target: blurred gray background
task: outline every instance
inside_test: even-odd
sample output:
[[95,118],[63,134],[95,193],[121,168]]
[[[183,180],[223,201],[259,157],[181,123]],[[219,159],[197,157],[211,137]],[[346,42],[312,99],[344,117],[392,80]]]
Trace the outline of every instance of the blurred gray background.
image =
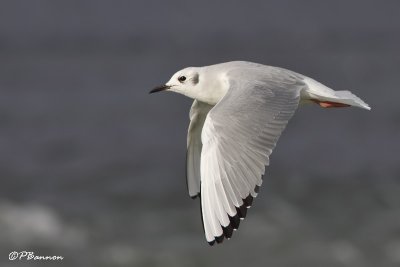
[[[8,261],[10,251],[33,251],[37,255],[63,255],[63,263],[51,262],[49,266],[251,266],[341,266],[400,266],[400,92],[399,83],[400,51],[400,1],[394,1],[183,1],[28,1],[8,0],[0,4],[0,266],[42,266],[44,262]],[[302,107],[291,121],[272,156],[261,191],[247,217],[232,239],[219,246],[209,247],[203,236],[198,200],[191,200],[186,192],[185,171],[186,134],[191,100],[172,93],[148,94],[150,89],[167,81],[174,72],[184,67],[208,65],[233,60],[245,60],[287,68],[314,78],[336,90],[351,90],[371,105],[372,111],[357,109],[322,109],[316,105]]]

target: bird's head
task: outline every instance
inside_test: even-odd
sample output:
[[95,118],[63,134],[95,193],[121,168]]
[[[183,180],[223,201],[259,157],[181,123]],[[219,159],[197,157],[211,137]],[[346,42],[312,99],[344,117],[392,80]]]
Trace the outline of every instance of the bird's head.
[[199,68],[192,67],[188,67],[175,73],[166,84],[157,87],[149,92],[152,93],[163,91],[170,91],[174,92],[179,93],[192,98],[196,98],[196,94],[197,95],[201,89],[199,85]]
[[166,84],[157,87],[149,92],[152,93],[163,91],[170,91],[175,92],[211,105],[215,105],[225,94],[228,87],[225,79],[221,79],[221,72],[215,71],[210,71],[209,67],[188,67],[175,73]]

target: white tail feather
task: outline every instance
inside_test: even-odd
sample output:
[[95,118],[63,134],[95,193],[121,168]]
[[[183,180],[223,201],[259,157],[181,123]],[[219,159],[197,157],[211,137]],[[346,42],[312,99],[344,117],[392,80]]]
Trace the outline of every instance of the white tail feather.
[[304,77],[304,82],[306,83],[307,87],[302,93],[303,100],[310,100],[328,101],[345,104],[369,110],[371,109],[368,104],[355,95],[349,91],[335,91],[324,85],[308,77]]
[[340,101],[339,103],[347,104],[369,110],[371,109],[367,103],[366,103],[358,97],[349,91],[335,91],[335,95]]

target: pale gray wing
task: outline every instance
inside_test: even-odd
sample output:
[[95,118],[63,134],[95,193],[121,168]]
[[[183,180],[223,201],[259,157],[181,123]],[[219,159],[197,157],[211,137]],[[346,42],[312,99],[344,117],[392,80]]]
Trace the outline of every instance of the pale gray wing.
[[228,73],[229,90],[223,98],[208,114],[203,127],[202,136],[203,148],[201,154],[201,199],[203,223],[207,241],[211,244],[223,242],[224,237],[230,238],[234,229],[238,228],[240,220],[245,217],[247,209],[251,204],[258,191],[258,187],[262,184],[262,176],[265,170],[265,165],[269,165],[269,157],[279,137],[298,106],[300,98],[300,92],[304,85],[301,80],[289,71],[275,68],[271,71],[257,68],[248,72],[242,70],[232,71]]
[[201,133],[203,126],[205,120],[208,113],[212,106],[202,102],[194,100],[189,114],[190,120],[189,129],[188,127],[187,144],[186,167],[187,184],[188,190],[190,197],[195,198],[200,192],[200,161],[202,146],[201,137]]

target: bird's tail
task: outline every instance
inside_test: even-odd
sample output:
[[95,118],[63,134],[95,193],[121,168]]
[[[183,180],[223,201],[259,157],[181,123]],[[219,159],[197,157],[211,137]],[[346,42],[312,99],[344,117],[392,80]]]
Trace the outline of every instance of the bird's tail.
[[328,108],[333,107],[343,107],[352,106],[362,108],[367,110],[371,109],[368,104],[355,95],[349,91],[335,91],[316,81],[310,78],[306,77],[304,80],[307,86],[307,87],[303,92],[303,98],[306,100],[310,100],[318,104],[322,107]]
[[310,99],[311,101],[316,103],[325,108],[340,107],[347,107],[352,106],[361,108],[369,110],[371,109],[368,104],[367,104],[362,100],[360,98],[353,94],[349,91],[334,91],[334,95],[332,96],[323,96],[319,95],[315,97]]
[[330,96],[328,97],[324,96],[320,96],[316,99],[310,99],[314,102],[315,102],[321,106],[324,107],[328,108],[333,107],[340,107],[353,106],[369,110],[371,109],[367,103],[366,103],[358,97],[349,91],[334,91],[334,96]]

